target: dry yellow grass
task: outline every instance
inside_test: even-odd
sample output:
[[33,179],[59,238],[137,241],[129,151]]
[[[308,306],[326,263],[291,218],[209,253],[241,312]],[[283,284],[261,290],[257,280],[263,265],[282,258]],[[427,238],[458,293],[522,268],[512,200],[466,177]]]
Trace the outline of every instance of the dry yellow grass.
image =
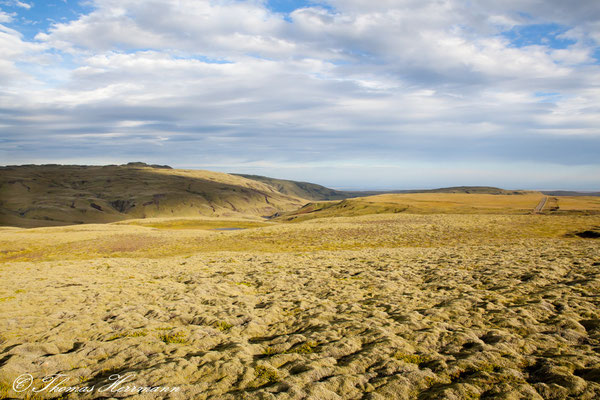
[[[212,220],[205,221],[198,229],[179,229],[182,223],[179,218],[171,230],[166,220],[162,220],[161,229],[127,224],[92,225],[27,229],[0,230],[0,261],[41,261],[113,257],[157,258],[202,252],[237,251],[287,252],[331,250],[353,250],[373,248],[414,247],[430,247],[463,244],[477,244],[488,241],[501,240],[517,242],[528,239],[563,239],[577,232],[596,229],[600,224],[600,216],[492,215],[451,214],[447,215],[388,214],[353,217],[320,218],[297,224],[271,224],[265,227],[228,231],[206,230]],[[246,221],[228,221],[223,225],[230,227],[236,224],[253,223]],[[199,220],[191,220],[190,225],[199,224]]]
[[542,199],[548,199],[541,213],[551,215],[596,215],[600,213],[600,197],[564,197],[546,196],[538,192],[522,192],[518,194],[507,195],[501,194],[430,193],[394,194],[387,194],[358,198],[348,199],[341,201],[315,202],[310,203],[297,210],[284,213],[274,220],[282,222],[301,222],[316,218],[323,218],[344,216],[348,217],[373,214],[392,214],[396,213],[417,214],[498,214],[502,215],[525,214],[531,214]]
[[557,207],[558,207],[557,211],[585,211],[600,212],[600,197],[596,196],[595,197],[589,196],[579,196],[575,197],[569,196],[563,196],[559,197],[553,197]]
[[[32,393],[16,394],[10,386],[16,377],[28,372],[37,380],[55,373],[67,374],[70,385],[102,386],[111,375],[135,373],[135,385],[179,386],[182,391],[168,395],[172,399],[429,399],[524,398],[535,399],[600,398],[600,300],[600,241],[576,237],[573,233],[600,228],[600,215],[530,215],[537,202],[533,197],[509,196],[519,202],[507,205],[502,197],[473,203],[474,198],[449,197],[409,196],[414,207],[429,207],[438,213],[403,213],[320,218],[294,224],[264,222],[248,219],[157,219],[97,225],[0,230],[0,396],[22,398]],[[69,398],[100,398],[107,395],[98,391]],[[214,231],[215,227],[247,227],[236,231]],[[392,198],[376,198],[378,204],[396,204]],[[147,394],[138,398],[155,399],[167,396]]]
[[274,225],[261,219],[245,219],[243,220],[227,218],[150,218],[148,219],[141,219],[125,221],[118,224],[139,226],[153,228],[171,230],[188,229],[211,230],[232,230],[254,228]]
[[355,201],[361,201],[373,203],[389,203],[407,206],[406,212],[413,213],[518,213],[529,213],[539,202],[545,196],[540,193],[532,192],[518,195],[465,194],[461,193],[443,193],[387,194],[358,199]]

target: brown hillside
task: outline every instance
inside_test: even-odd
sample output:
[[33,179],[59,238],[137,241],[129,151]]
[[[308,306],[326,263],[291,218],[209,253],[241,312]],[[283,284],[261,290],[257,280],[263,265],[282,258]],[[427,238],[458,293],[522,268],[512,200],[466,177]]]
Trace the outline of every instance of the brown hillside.
[[0,168],[0,226],[31,227],[91,223],[103,223],[135,218],[213,216],[250,217],[254,218],[300,207],[306,200],[280,193],[267,184],[223,173],[197,170],[180,170],[146,165],[140,162],[119,166],[63,166],[59,165],[27,166],[12,166]]

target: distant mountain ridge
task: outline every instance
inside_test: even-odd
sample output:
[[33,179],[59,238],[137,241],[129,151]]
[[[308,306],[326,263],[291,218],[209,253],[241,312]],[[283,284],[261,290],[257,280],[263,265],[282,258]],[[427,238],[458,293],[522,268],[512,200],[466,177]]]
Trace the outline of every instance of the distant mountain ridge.
[[274,187],[282,193],[300,197],[314,201],[344,200],[348,198],[363,197],[381,194],[393,193],[398,194],[421,193],[459,193],[517,195],[529,192],[528,191],[518,190],[507,190],[495,187],[481,186],[461,186],[432,189],[396,190],[381,191],[377,190],[371,191],[348,191],[331,189],[318,184],[274,178],[256,175],[238,174],[232,174],[268,184]]
[[521,195],[532,191],[518,190],[508,190],[495,187],[485,186],[457,186],[455,187],[438,188],[436,189],[407,190],[391,191],[386,193],[408,194],[413,193],[453,193],[476,194],[510,195]]
[[328,188],[324,186],[312,183],[274,178],[256,175],[240,174],[232,174],[267,184],[273,187],[281,193],[314,201],[321,200],[340,200],[352,197],[357,197],[366,195],[367,192],[361,192],[341,191]]
[[[314,201],[318,201],[341,200],[349,198],[363,197],[384,194],[438,193],[492,194],[497,195],[520,195],[528,193],[539,192],[534,190],[512,190],[489,186],[458,186],[430,189],[386,190],[369,190],[361,191],[339,190],[328,188],[324,186],[307,182],[289,180],[256,175],[233,173],[235,175],[265,183],[274,187],[282,193],[297,196]],[[541,191],[541,193],[551,196],[600,196],[600,192],[558,191]]]
[[554,191],[541,191],[541,193],[550,196],[600,196],[600,192],[590,192],[570,191],[556,190]]

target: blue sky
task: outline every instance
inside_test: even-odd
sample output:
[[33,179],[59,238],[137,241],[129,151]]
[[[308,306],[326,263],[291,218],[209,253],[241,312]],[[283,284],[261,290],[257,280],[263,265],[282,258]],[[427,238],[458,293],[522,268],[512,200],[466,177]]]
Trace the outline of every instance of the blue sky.
[[32,40],[39,31],[47,31],[54,23],[65,23],[76,19],[82,14],[91,9],[85,2],[73,0],[25,1],[4,0],[0,2],[0,9],[9,14],[14,15],[13,21],[7,25],[15,28],[28,39]]
[[539,24],[518,25],[513,27],[509,30],[502,33],[515,47],[521,47],[537,45],[540,46],[547,46],[553,49],[564,49],[577,43],[576,39],[560,37],[571,29],[569,26],[564,26],[554,23],[543,23]]
[[283,13],[289,13],[297,9],[302,8],[316,6],[322,6],[327,5],[321,2],[312,1],[294,0],[270,0],[265,4],[268,8],[276,12]]
[[107,164],[139,160],[185,168],[199,168],[307,180],[335,187],[358,188],[407,188],[458,185],[492,185],[515,188],[600,190],[600,2],[579,0],[576,5],[559,0],[546,0],[542,8],[537,0],[507,1],[324,0],[320,1],[267,0],[147,0],[26,1],[0,0],[0,145],[0,164],[49,163]]

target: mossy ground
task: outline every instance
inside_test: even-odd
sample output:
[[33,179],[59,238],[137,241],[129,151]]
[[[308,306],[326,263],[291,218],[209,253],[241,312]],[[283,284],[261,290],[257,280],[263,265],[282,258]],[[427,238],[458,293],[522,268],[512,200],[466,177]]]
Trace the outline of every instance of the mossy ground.
[[385,214],[345,218],[333,218],[224,232],[195,229],[158,229],[122,224],[1,231],[0,296],[0,394],[14,398],[10,385],[19,374],[30,373],[36,378],[62,372],[72,377],[70,384],[92,384],[106,379],[109,374],[135,372],[137,384],[181,386],[180,399],[327,398],[531,398],[600,398],[598,375],[600,368],[600,241],[569,234],[600,226],[598,216],[500,215],[436,215]]
[[[265,227],[232,231],[212,231],[204,229],[156,229],[128,224],[92,225],[49,228],[6,230],[0,231],[0,261],[55,261],[126,257],[159,259],[165,257],[222,251],[293,252],[409,247],[431,247],[467,244],[475,245],[494,242],[500,244],[517,243],[523,240],[576,238],[575,233],[596,229],[600,224],[600,216],[562,215],[558,216],[538,215],[480,215],[458,214],[443,215],[382,214],[356,217],[322,218],[298,224],[272,224]],[[247,221],[227,221],[226,225],[245,224],[255,224]]]

